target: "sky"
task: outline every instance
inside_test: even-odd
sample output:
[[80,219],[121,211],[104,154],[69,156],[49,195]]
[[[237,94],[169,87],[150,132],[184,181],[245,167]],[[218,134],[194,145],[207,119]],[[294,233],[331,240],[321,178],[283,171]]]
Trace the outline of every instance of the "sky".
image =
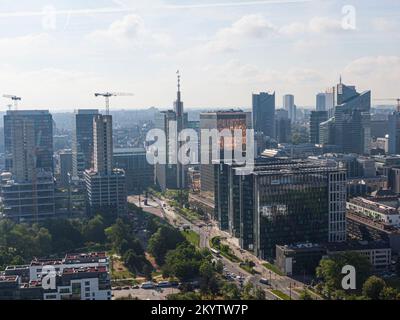
[[[372,90],[373,99],[400,97],[400,0],[272,0],[268,1],[222,0],[0,0],[0,95],[9,94],[21,96],[20,109],[46,109],[62,111],[104,106],[104,100],[94,97],[94,92],[127,92],[135,96],[111,98],[111,107],[115,109],[135,109],[153,107],[171,107],[176,95],[176,70],[180,70],[182,81],[182,94],[185,106],[193,108],[238,107],[250,107],[252,93],[264,91],[277,93],[277,107],[281,106],[283,94],[294,94],[297,106],[315,106],[315,95],[338,83],[341,74],[344,83],[357,86],[358,91]],[[0,97],[0,107],[5,110],[10,101]]]

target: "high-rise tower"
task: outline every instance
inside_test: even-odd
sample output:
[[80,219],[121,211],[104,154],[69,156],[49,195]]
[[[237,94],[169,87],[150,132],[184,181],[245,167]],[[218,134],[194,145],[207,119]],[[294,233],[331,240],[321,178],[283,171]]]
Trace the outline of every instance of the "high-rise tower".
[[[185,125],[183,103],[181,99],[181,78],[179,70],[177,72],[177,99],[174,103],[174,110],[176,115],[177,127],[177,134],[176,136],[178,140],[176,146],[177,144],[179,150],[183,142],[179,142],[178,138],[180,133],[185,127]],[[181,162],[180,162],[178,158],[177,169],[177,188],[182,190],[186,187],[185,180],[185,169]]]

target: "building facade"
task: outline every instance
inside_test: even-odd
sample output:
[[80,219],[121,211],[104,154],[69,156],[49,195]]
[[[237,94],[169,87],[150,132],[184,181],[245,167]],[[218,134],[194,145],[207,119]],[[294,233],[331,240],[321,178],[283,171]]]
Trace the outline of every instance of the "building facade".
[[95,116],[99,115],[99,110],[95,109],[82,109],[77,111],[75,115],[75,126],[73,142],[73,178],[83,178],[84,171],[93,167],[93,152],[94,148],[93,143],[93,121]]
[[300,242],[311,242],[315,243],[328,242],[338,242],[346,240],[346,221],[345,217],[346,203],[346,172],[335,165],[317,161],[285,161],[274,161],[269,164],[257,165],[253,173],[240,178],[240,244],[243,249],[252,250],[260,258],[270,258],[275,256],[276,245],[282,245]]
[[252,98],[253,118],[253,127],[256,132],[263,132],[264,136],[268,136],[271,138],[275,138],[275,93],[271,94],[264,92],[257,94],[253,94]]

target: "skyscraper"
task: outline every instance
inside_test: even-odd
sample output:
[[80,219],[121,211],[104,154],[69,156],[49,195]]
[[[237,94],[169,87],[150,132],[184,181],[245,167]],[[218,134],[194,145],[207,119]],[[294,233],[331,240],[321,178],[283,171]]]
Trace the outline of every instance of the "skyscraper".
[[[222,139],[216,142],[208,141],[201,141],[202,148],[208,148],[209,152],[208,164],[201,164],[200,168],[201,182],[201,194],[212,201],[216,201],[215,194],[216,191],[215,186],[216,182],[215,161],[220,161],[224,160],[225,156],[224,152],[226,147],[232,154],[230,160],[234,159],[234,155],[233,142],[225,141]],[[219,133],[225,129],[231,130],[233,135],[234,130],[243,130],[243,142],[246,143],[246,132],[249,114],[245,112],[232,110],[230,111],[209,112],[200,114],[200,128],[203,130],[210,130],[217,129]],[[212,143],[218,143],[220,146],[220,153],[218,159],[214,158],[211,151]],[[217,204],[216,209],[217,211]]]
[[315,144],[320,144],[320,124],[328,120],[328,112],[326,111],[312,111],[310,117],[310,143]]
[[1,190],[5,216],[18,222],[27,221],[37,221],[51,217],[55,215],[54,190],[54,181],[53,177],[54,173],[53,154],[53,122],[51,114],[47,111],[24,111],[8,111],[4,118],[4,128],[6,159],[7,167],[11,174],[7,179],[3,179]]
[[75,127],[73,143],[73,177],[78,178],[78,177],[82,178],[83,174],[86,169],[91,169],[93,166],[93,120],[95,116],[99,115],[99,111],[95,109],[82,109],[78,110],[75,116]]
[[396,111],[389,115],[389,123],[388,127],[389,137],[389,154],[400,154],[400,112]]
[[94,141],[94,158],[93,156],[94,164],[94,169],[97,173],[105,175],[111,174],[113,169],[113,147],[112,124],[112,116],[108,115],[98,115],[94,117],[93,125]]
[[275,115],[276,122],[275,126],[276,132],[275,136],[278,143],[290,143],[291,139],[291,121],[290,121],[288,112],[284,109],[279,109],[277,110],[276,111],[276,117]]
[[316,111],[327,111],[326,104],[327,97],[325,93],[318,93],[316,97]]
[[258,94],[253,94],[252,100],[253,116],[253,127],[256,132],[263,132],[264,136],[268,136],[275,139],[275,93],[271,94],[264,92],[262,92]]
[[[187,122],[185,119],[183,106],[184,106],[182,101],[181,100],[181,83],[180,85],[181,78],[178,70],[177,75],[178,73],[178,82],[177,99],[174,103],[174,110],[176,115],[177,127],[177,137],[182,130],[185,129]],[[181,190],[183,190],[186,186],[186,179],[185,168],[178,159],[177,168],[177,188]],[[179,142],[177,141],[178,150],[184,142]]]
[[[164,191],[167,189],[183,189],[187,186],[186,177],[187,167],[180,163],[178,155],[178,151],[184,142],[178,142],[179,133],[188,126],[188,114],[184,112],[183,105],[181,98],[181,78],[178,70],[178,82],[177,99],[174,103],[174,110],[163,111],[156,114],[155,121],[155,127],[161,130],[165,133],[166,141],[165,151],[166,153],[166,164],[155,164],[155,183]],[[170,156],[171,154],[177,157],[173,160]]]
[[341,83],[337,87],[337,105],[335,109],[335,144],[339,146],[344,153],[370,154],[371,127],[370,125],[371,117],[370,113],[371,105],[371,92],[367,91],[362,93],[357,92],[354,86],[347,86]]
[[292,123],[296,121],[297,108],[296,108],[293,95],[288,94],[283,97],[283,107],[289,114],[289,119],[290,119]]
[[113,164],[113,146],[112,123],[112,116],[108,115],[96,115],[93,120],[93,150],[94,158],[93,168],[85,171],[84,176],[85,180],[87,211],[89,215],[94,215],[98,213],[106,213],[119,216],[126,214],[127,206],[127,201],[126,180],[124,171],[119,169],[114,169]]

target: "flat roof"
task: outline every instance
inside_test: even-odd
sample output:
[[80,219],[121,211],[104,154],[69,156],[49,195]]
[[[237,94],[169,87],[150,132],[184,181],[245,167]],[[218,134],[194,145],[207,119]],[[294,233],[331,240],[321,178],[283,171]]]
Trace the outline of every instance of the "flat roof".
[[100,267],[89,267],[71,268],[66,268],[64,269],[62,274],[64,275],[68,275],[86,273],[106,273],[108,272],[107,268],[103,266],[98,266]]

